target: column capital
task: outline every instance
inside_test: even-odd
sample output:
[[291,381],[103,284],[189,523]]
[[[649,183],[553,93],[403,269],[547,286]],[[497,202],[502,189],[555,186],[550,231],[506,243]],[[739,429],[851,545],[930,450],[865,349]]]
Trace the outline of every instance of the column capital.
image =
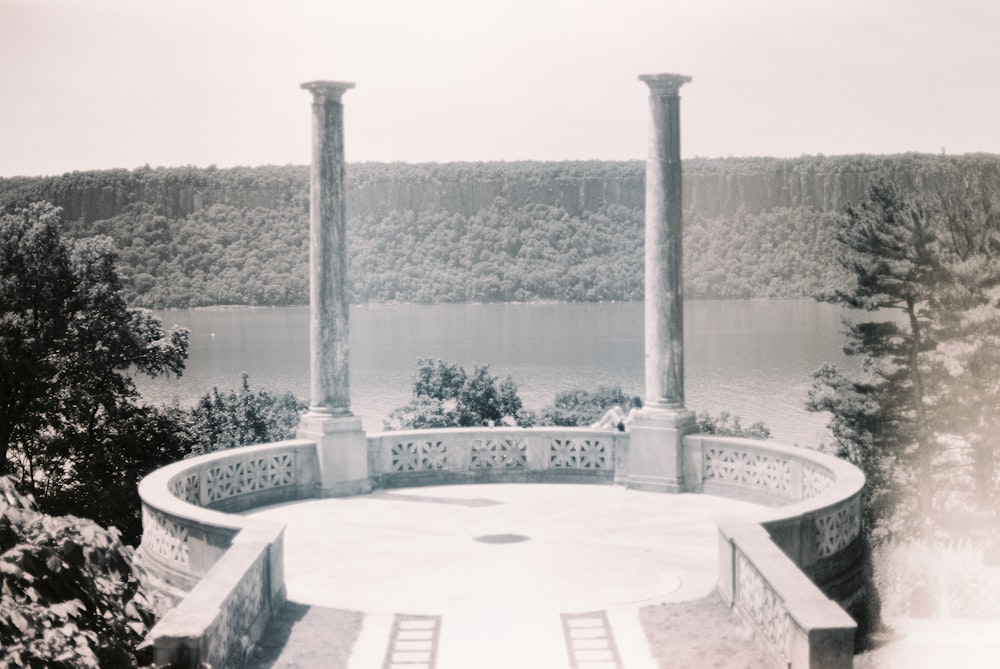
[[659,96],[677,96],[680,87],[684,84],[693,80],[690,76],[666,73],[654,74],[639,75],[639,79],[647,84],[650,88],[652,94]]
[[355,83],[351,82],[325,81],[313,81],[300,84],[300,88],[310,91],[316,100],[340,102],[343,95],[346,91],[355,87]]

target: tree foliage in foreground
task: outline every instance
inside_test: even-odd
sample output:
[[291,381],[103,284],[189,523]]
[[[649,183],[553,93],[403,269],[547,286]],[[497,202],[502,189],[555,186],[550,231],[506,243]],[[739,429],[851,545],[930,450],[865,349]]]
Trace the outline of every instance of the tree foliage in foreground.
[[116,532],[106,530],[91,521],[69,516],[50,516],[38,512],[31,498],[18,492],[11,477],[0,477],[0,666],[63,669],[146,666],[151,658],[136,651],[152,623],[151,607],[139,589],[139,582],[132,568],[132,550],[122,543]]
[[867,201],[847,209],[839,236],[841,261],[854,281],[848,288],[835,292],[829,299],[852,308],[874,313],[873,319],[846,323],[847,353],[863,357],[863,373],[852,376],[829,364],[816,372],[807,408],[832,413],[831,427],[836,453],[860,466],[868,478],[865,494],[865,520],[879,539],[921,531],[967,529],[996,514],[996,461],[1000,358],[1000,211],[991,192],[970,192],[960,205],[941,197],[906,197],[887,179],[872,184]]
[[47,512],[81,514],[105,524],[117,524],[131,541],[139,537],[137,482],[145,474],[188,453],[183,433],[168,412],[141,405],[131,374],[182,374],[188,347],[188,331],[176,328],[167,331],[150,311],[130,308],[124,300],[114,247],[107,237],[68,241],[62,236],[59,212],[46,204],[34,204],[0,217],[0,449],[0,474],[14,473],[23,489],[31,493]]

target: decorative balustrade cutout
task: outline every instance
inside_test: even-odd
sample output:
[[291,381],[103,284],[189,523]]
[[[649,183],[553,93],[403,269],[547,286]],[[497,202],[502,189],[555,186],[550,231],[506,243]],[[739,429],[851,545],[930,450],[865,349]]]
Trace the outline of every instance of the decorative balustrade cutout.
[[741,449],[726,447],[707,447],[704,452],[704,478],[741,483],[765,488],[775,492],[788,493],[791,487],[791,466],[788,460],[751,452]]
[[550,446],[550,466],[554,468],[597,469],[609,469],[608,450],[603,442],[597,439],[552,439]]
[[166,560],[185,567],[189,565],[188,527],[170,520],[144,506],[142,510],[143,524],[142,544],[145,549]]
[[448,459],[447,446],[440,441],[424,441],[422,442],[398,442],[392,446],[391,453],[393,471],[401,472],[410,471],[425,471],[446,469],[448,465]]
[[767,641],[787,660],[787,646],[790,620],[784,604],[762,576],[750,563],[741,552],[736,552],[736,570],[737,602],[746,614],[759,629]]
[[206,473],[205,489],[206,499],[208,504],[250,492],[296,484],[295,467],[295,457],[291,452],[265,456],[253,456],[225,461],[208,469]]
[[828,515],[816,517],[817,539],[817,557],[826,557],[834,554],[851,544],[860,532],[860,497],[854,498]]
[[471,452],[471,462],[473,468],[491,468],[495,467],[516,468],[520,469],[525,467],[527,462],[527,442],[522,439],[507,438],[503,439],[477,439],[472,443]]

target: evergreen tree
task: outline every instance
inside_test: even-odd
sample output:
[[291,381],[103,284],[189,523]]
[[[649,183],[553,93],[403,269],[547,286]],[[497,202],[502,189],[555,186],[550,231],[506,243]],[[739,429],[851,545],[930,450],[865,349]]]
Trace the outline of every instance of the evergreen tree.
[[995,373],[1000,370],[1000,340],[995,332],[1000,322],[996,232],[968,226],[968,217],[947,215],[924,200],[903,197],[893,184],[883,178],[872,183],[866,203],[848,208],[838,235],[841,261],[853,280],[849,287],[835,292],[830,299],[853,308],[877,313],[875,319],[846,324],[846,353],[863,356],[863,372],[854,378],[829,365],[816,372],[807,407],[811,410],[831,412],[836,452],[861,467],[867,475],[865,518],[881,537],[903,530],[925,529],[946,506],[941,501],[971,487],[957,469],[971,469],[959,451],[973,446],[976,463],[985,467],[977,482],[981,502],[991,498],[995,468],[992,443],[986,435],[992,433],[998,388]]

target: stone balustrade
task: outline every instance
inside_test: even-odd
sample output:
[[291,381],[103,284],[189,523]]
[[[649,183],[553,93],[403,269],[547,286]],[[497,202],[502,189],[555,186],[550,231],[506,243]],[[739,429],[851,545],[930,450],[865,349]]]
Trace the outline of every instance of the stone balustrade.
[[860,500],[865,476],[850,464],[815,451],[754,440],[691,435],[684,439],[684,473],[686,490],[763,503],[772,508],[752,518],[719,522],[720,544],[718,589],[722,597],[755,626],[779,657],[791,667],[852,667],[855,621],[845,610],[862,616],[866,590],[863,540],[860,535]]
[[[863,596],[863,548],[860,533],[860,493],[865,479],[853,466],[818,452],[760,441],[691,434],[683,438],[683,491],[718,495],[762,503],[770,507],[755,517],[720,522],[719,593],[751,622],[784,663],[792,667],[851,667],[855,623],[847,613]],[[315,442],[294,440],[219,452],[177,462],[154,472],[140,483],[145,531],[138,556],[150,584],[179,603],[151,631],[157,666],[193,667],[204,661],[218,668],[236,664],[247,645],[256,641],[273,612],[284,600],[283,527],[234,515],[259,506],[320,496],[324,472]],[[629,434],[588,428],[518,428],[498,427],[387,432],[367,436],[369,482],[372,488],[486,482],[555,482],[623,484],[627,481]]]
[[380,487],[497,482],[548,482],[611,483],[615,481],[615,473],[624,471],[622,458],[628,442],[627,433],[586,428],[500,428],[469,428],[386,432],[369,436],[369,471],[374,484]]
[[138,486],[142,501],[143,535],[137,557],[147,584],[176,604],[156,625],[150,635],[153,645],[156,666],[196,667],[203,663],[220,668],[235,663],[243,644],[257,640],[273,611],[284,603],[283,527],[235,515],[236,511],[314,496],[319,467],[314,443],[297,440],[223,451],[176,462],[151,473]]

